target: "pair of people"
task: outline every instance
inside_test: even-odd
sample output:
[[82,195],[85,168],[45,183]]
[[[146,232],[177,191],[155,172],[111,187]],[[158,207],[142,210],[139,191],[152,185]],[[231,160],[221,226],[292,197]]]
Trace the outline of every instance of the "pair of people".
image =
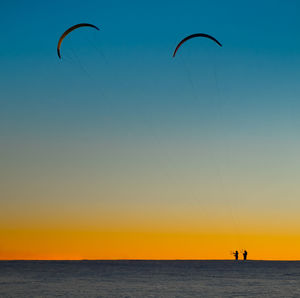
[[[237,250],[232,254],[235,256],[235,260],[238,260],[239,252]],[[243,259],[246,260],[247,260],[247,254],[248,254],[246,250],[244,250],[243,253]]]

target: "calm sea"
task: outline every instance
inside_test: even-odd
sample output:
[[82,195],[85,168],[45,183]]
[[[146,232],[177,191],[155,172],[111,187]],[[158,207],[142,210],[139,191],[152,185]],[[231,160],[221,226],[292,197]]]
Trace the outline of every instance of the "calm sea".
[[300,262],[258,261],[237,262],[233,261],[0,261],[0,297],[130,297],[300,297]]

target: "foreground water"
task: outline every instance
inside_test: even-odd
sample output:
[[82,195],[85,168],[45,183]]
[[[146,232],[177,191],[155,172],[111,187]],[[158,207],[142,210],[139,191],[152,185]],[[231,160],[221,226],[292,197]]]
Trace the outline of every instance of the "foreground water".
[[69,297],[300,297],[300,262],[256,261],[239,262],[231,261],[0,261],[0,297],[54,297],[58,296]]

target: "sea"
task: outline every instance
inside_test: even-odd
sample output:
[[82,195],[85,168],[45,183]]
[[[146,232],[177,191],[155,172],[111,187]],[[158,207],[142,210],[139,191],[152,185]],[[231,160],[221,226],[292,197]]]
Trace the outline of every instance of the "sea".
[[0,297],[300,297],[300,262],[294,261],[173,261],[129,261],[123,260],[119,261],[0,261]]

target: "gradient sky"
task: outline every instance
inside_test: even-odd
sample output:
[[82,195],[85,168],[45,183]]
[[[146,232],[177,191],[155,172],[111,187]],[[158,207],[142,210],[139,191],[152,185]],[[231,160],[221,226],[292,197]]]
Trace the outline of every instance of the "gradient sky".
[[[300,33],[300,2],[290,1],[59,1],[7,1],[0,4],[1,43],[0,57],[0,259],[108,259],[131,258],[158,259],[231,259],[230,250],[247,248],[251,259],[300,259],[300,158]],[[79,29],[64,40],[61,51],[63,59],[59,60],[56,53],[57,39],[68,27],[81,22],[96,24],[101,30]],[[198,31],[214,35],[223,45],[223,49],[206,39],[194,39],[182,46],[173,60],[172,53],[177,43],[185,36]]]

